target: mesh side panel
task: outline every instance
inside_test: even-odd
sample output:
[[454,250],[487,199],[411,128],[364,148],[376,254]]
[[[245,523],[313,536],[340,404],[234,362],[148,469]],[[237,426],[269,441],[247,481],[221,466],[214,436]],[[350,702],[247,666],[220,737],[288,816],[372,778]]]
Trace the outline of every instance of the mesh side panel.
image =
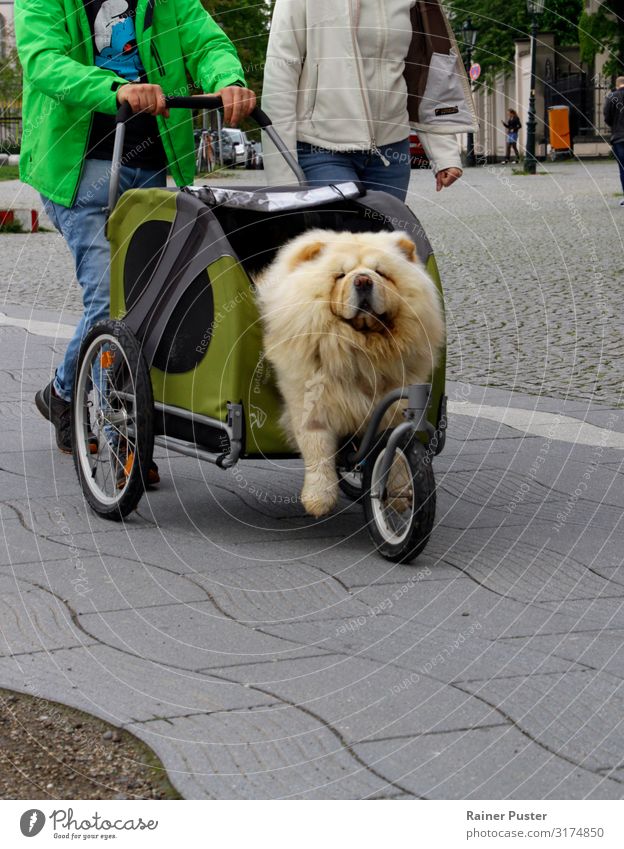
[[128,245],[123,271],[125,301],[126,309],[130,309],[133,305],[149,280],[159,260],[169,235],[171,225],[168,221],[160,220],[150,220],[140,225],[133,234]]
[[197,276],[181,296],[166,327],[154,356],[153,365],[160,369],[169,373],[183,373],[194,369],[201,361],[207,352],[211,341],[214,322],[214,297],[208,273],[204,271]]

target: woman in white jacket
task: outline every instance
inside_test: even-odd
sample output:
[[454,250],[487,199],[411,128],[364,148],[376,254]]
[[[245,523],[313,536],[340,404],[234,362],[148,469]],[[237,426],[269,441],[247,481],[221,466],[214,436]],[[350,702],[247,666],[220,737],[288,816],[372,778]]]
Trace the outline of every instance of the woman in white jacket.
[[[405,201],[410,175],[409,126],[416,128],[435,175],[437,191],[452,184],[462,173],[456,133],[475,130],[476,121],[466,77],[454,39],[438,0],[275,0],[264,79],[263,106],[312,184],[359,180],[369,189],[382,189]],[[293,181],[292,174],[269,142],[263,159],[269,184],[287,184]]]

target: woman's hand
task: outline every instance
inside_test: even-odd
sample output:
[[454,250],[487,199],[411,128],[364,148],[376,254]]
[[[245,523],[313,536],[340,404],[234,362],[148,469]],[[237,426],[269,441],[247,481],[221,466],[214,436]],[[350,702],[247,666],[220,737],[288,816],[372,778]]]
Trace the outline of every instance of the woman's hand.
[[442,190],[442,189],[451,185],[462,176],[463,170],[461,169],[453,167],[442,170],[437,173],[435,178],[436,182],[436,191],[438,192]]
[[241,120],[246,117],[252,112],[256,105],[256,97],[254,92],[241,86],[232,85],[221,89],[216,94],[222,98],[224,115],[224,123],[229,126],[236,127]]

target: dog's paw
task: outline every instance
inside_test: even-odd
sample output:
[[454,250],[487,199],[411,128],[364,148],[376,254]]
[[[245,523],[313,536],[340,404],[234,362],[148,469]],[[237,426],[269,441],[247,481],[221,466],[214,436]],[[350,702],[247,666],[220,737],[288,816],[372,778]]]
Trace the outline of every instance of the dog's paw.
[[333,487],[320,488],[304,487],[302,494],[302,503],[307,513],[315,518],[319,518],[331,512],[336,506],[338,499],[338,495],[337,488]]

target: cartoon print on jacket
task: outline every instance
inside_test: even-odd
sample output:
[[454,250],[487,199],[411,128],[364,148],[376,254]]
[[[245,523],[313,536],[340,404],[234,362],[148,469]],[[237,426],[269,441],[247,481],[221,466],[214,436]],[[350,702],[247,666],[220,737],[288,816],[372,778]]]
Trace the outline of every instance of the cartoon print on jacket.
[[144,70],[138,53],[134,17],[134,13],[128,11],[129,7],[127,0],[104,0],[95,18],[94,27],[95,44],[97,53],[95,60],[96,65],[113,71],[126,79],[133,81],[138,80]]

